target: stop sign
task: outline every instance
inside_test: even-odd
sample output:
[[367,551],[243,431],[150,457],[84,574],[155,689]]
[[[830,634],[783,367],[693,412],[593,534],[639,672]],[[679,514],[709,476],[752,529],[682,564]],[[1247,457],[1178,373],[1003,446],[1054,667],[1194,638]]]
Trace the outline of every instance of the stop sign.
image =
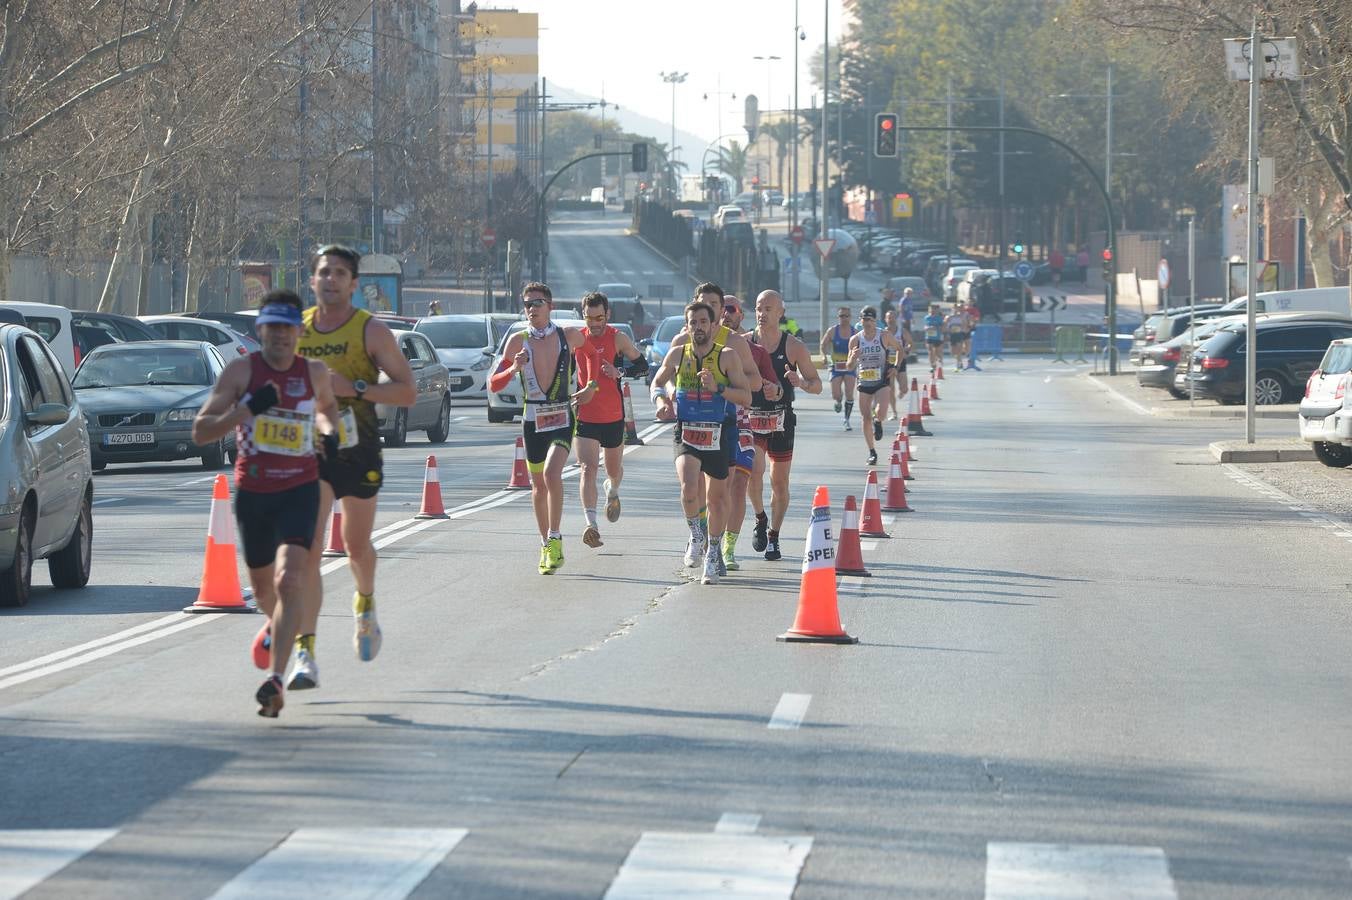
[[794,226],[790,231],[790,238],[795,245],[801,245],[804,239],[805,234],[803,228],[800,226]]
[[491,249],[494,247],[496,240],[495,230],[490,227],[485,227],[482,232],[481,237],[481,241],[486,248]]

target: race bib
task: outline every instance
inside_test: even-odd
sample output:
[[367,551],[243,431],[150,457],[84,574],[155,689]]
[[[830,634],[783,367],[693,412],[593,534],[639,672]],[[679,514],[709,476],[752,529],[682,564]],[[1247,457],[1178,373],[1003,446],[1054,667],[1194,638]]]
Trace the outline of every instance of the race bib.
[[859,372],[859,377],[861,381],[873,382],[880,381],[882,377],[880,368],[874,367],[872,368],[861,368]]
[[357,445],[358,441],[358,429],[355,414],[351,407],[345,407],[340,411],[338,426],[339,449],[348,449]]
[[833,367],[837,370],[844,370],[848,359],[848,355],[844,353],[832,353],[832,359]]
[[697,450],[712,451],[720,449],[722,423],[682,423],[681,442]]
[[570,423],[570,407],[567,401],[553,403],[544,403],[535,405],[535,430],[539,432],[557,430],[567,427]]
[[274,408],[254,420],[253,443],[259,451],[286,456],[299,457],[311,455],[313,451],[314,436],[313,429],[313,417],[310,413]]
[[749,429],[740,429],[738,435],[739,450],[743,452],[749,452],[754,450],[754,435]]
[[784,410],[762,411],[752,410],[749,419],[749,426],[752,431],[759,434],[766,434],[783,431]]
[[925,334],[927,339],[938,339],[940,336],[938,328],[926,327]]

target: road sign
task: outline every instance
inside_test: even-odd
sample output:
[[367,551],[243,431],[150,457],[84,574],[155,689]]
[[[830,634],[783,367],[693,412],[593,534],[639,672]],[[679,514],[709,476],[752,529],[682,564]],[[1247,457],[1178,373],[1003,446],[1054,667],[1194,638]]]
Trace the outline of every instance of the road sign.
[[800,269],[798,256],[794,255],[787,258],[784,264],[783,272],[787,275],[794,275],[799,274]]
[[837,242],[833,239],[815,239],[813,243],[823,260],[828,260]]
[[1026,260],[1021,260],[1013,266],[1013,271],[1016,278],[1026,283],[1032,279],[1034,272],[1034,268],[1032,264]]
[[792,242],[796,245],[801,245],[805,236],[804,230],[801,226],[795,225],[790,231],[789,235]]
[[485,248],[492,249],[496,242],[496,235],[494,229],[490,227],[485,227],[481,234],[481,241]]
[[1051,295],[1048,295],[1042,298],[1043,302],[1042,308],[1048,310],[1055,311],[1067,308],[1068,297],[1064,295],[1059,297]]
[[1170,267],[1167,259],[1161,259],[1159,263],[1157,272],[1160,289],[1168,289],[1170,282]]
[[893,218],[911,218],[913,215],[913,198],[908,194],[897,194],[892,199],[892,214]]

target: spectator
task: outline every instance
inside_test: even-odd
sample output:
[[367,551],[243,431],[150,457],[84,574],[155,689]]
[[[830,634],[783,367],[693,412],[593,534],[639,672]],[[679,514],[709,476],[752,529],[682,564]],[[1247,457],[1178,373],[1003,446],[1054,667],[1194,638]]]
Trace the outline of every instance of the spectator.
[[1079,280],[1082,285],[1087,283],[1087,275],[1090,262],[1089,254],[1086,248],[1082,246],[1079,250],[1076,256],[1076,264],[1078,268]]
[[1053,248],[1048,258],[1048,262],[1051,274],[1051,280],[1053,284],[1059,284],[1065,264],[1065,257],[1059,249]]

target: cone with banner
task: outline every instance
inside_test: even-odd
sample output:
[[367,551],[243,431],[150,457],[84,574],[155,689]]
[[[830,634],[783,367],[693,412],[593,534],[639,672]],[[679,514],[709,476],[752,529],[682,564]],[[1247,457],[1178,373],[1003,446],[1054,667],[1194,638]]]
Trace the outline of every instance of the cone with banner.
[[183,608],[186,613],[225,612],[253,613],[257,611],[254,605],[244,600],[238,573],[235,526],[230,506],[230,495],[227,477],[223,473],[215,476],[206,546],[204,566],[198,597],[193,605]]
[[775,639],[782,642],[812,642],[842,644],[857,644],[857,639],[845,632],[840,623],[836,585],[836,564],[834,543],[831,536],[829,492],[825,486],[818,486],[814,495],[802,571],[798,609],[792,627]]
[[644,442],[639,436],[637,432],[629,383],[625,380],[622,384],[622,400],[625,429],[623,442],[625,446],[643,446]]
[[443,505],[436,458],[430,455],[426,459],[425,475],[420,512],[413,518],[420,519],[443,519],[448,518]]
[[859,516],[854,495],[848,495],[845,501],[839,544],[837,550],[836,569],[837,575],[870,577],[871,573],[865,568],[860,541],[858,524]]
[[861,537],[878,538],[891,538],[890,534],[884,530],[882,520],[878,486],[875,472],[870,469],[867,474],[863,505],[863,513],[860,531]]
[[909,512],[913,510],[908,506],[905,494],[906,490],[903,476],[902,465],[899,451],[893,451],[889,467],[889,475],[887,487],[887,504],[882,507],[883,511],[896,512]]
[[512,473],[506,488],[510,490],[525,490],[530,489],[531,485],[528,471],[523,436],[517,436],[515,444],[515,454]]
[[322,553],[323,557],[329,558],[346,557],[347,553],[342,535],[342,514],[338,502],[335,501],[331,513],[328,536],[328,543]]

